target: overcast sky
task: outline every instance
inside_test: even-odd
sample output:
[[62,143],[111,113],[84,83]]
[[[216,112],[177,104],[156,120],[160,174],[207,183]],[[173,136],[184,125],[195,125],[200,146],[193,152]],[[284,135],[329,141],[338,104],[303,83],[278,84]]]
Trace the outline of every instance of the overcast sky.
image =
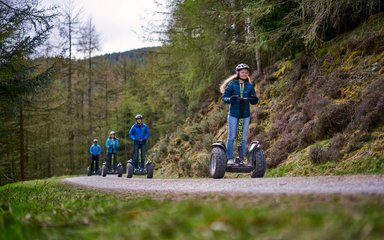
[[[157,2],[163,4],[159,6],[153,0],[72,0],[76,9],[82,9],[82,21],[85,22],[90,17],[92,17],[96,30],[101,36],[101,51],[97,52],[96,55],[115,52],[121,52],[133,49],[151,46],[160,46],[160,42],[144,40],[148,34],[145,28],[160,22],[163,17],[161,14],[157,14],[157,12],[161,11],[166,0],[156,0]],[[59,6],[66,3],[68,0],[42,0],[43,4],[47,6],[51,6],[54,5]]]

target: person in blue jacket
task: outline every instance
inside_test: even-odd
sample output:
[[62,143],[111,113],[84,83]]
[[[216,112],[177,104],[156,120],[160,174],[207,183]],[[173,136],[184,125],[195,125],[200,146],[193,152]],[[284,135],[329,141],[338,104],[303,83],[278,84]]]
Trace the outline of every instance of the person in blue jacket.
[[111,170],[112,156],[112,155],[114,156],[113,165],[113,173],[116,173],[117,169],[118,160],[117,159],[119,147],[119,139],[115,137],[115,132],[113,131],[111,131],[109,136],[106,141],[107,157],[107,167],[109,172]]
[[102,150],[99,144],[97,139],[95,139],[94,138],[93,143],[90,147],[89,150],[91,157],[91,163],[90,168],[91,166],[91,172],[95,173],[99,171],[99,157],[102,151]]
[[[134,171],[136,172],[140,171],[144,171],[145,158],[146,148],[146,142],[150,135],[149,129],[148,129],[147,125],[142,122],[142,115],[138,114],[140,115],[136,115],[135,120],[136,118],[136,123],[132,126],[129,132],[129,136],[130,138],[134,143],[134,154],[133,158],[134,164]],[[141,165],[139,169],[138,154],[139,149],[141,149]]]
[[220,89],[223,94],[222,99],[224,103],[229,104],[228,119],[228,127],[227,150],[227,154],[228,164],[233,164],[237,163],[233,160],[234,156],[234,142],[239,124],[239,120],[243,118],[243,125],[241,141],[241,148],[242,156],[244,156],[246,149],[246,143],[248,131],[250,120],[250,104],[255,105],[258,101],[254,87],[254,86],[250,81],[249,72],[250,74],[250,68],[247,64],[241,63],[236,66],[236,74],[230,77],[223,82]]

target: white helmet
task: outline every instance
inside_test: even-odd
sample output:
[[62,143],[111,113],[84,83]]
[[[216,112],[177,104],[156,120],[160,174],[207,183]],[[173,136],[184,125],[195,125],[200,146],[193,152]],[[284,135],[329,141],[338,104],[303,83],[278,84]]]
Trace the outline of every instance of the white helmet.
[[241,63],[236,66],[236,71],[238,72],[243,69],[251,70],[250,69],[250,68],[247,64]]
[[116,132],[112,131],[111,130],[110,135],[115,134],[115,133]]
[[99,141],[97,139],[93,139],[93,143],[97,143]]
[[135,116],[136,121],[138,119],[142,119],[143,118],[142,115],[139,114]]

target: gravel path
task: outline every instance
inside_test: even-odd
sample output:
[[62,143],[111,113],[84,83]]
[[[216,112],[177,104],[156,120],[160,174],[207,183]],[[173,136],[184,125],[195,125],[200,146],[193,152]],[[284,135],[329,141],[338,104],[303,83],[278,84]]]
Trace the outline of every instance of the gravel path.
[[129,180],[125,177],[119,178],[115,175],[110,175],[106,177],[96,176],[90,176],[67,178],[63,180],[66,183],[92,188],[96,188],[108,190],[156,192],[173,193],[224,193],[241,194],[245,193],[250,194],[369,194],[384,195],[384,175],[352,176],[336,176],[314,177],[290,177],[254,179],[250,178],[236,178],[212,179],[208,178],[200,179],[150,179],[135,177]]

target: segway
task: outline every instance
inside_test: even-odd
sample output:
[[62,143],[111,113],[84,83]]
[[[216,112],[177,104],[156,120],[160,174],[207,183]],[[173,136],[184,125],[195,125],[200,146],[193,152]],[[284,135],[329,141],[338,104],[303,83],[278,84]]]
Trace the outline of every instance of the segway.
[[210,165],[209,163],[210,173],[211,177],[216,179],[223,178],[226,172],[245,173],[251,173],[251,178],[262,178],[265,173],[265,157],[260,145],[259,141],[253,141],[250,146],[248,152],[247,156],[248,160],[245,164],[240,161],[238,156],[234,164],[231,165],[227,164],[227,160],[226,147],[223,141],[219,140],[212,145],[212,149],[210,157]]
[[[97,174],[97,175],[101,175],[101,168],[99,167],[97,171],[96,172],[96,173],[91,171],[91,166],[88,166],[87,169],[87,176],[91,176]],[[92,160],[91,158],[91,162],[92,164]],[[92,156],[91,157],[92,159]]]
[[[101,172],[100,175],[104,177],[108,176],[106,175],[109,174],[116,174],[116,173],[112,173],[108,168],[107,163],[107,159],[105,158],[104,162],[101,168]],[[122,177],[123,173],[123,166],[120,161],[119,163],[118,161],[117,169],[117,175],[118,177]],[[113,161],[112,160],[111,158],[111,165]],[[114,159],[114,155],[112,155],[113,157]]]
[[132,178],[134,174],[135,175],[147,175],[147,178],[153,178],[154,166],[152,162],[150,160],[146,161],[145,165],[145,169],[144,169],[141,171],[134,171],[134,166],[133,161],[134,160],[130,159],[127,164],[127,171],[126,169],[127,174],[127,178]]
[[[265,173],[265,158],[264,153],[259,142],[257,141],[252,141],[248,149],[247,154],[247,161],[243,163],[244,157],[242,153],[242,148],[241,143],[238,147],[238,152],[239,156],[235,158],[234,164],[227,164],[227,150],[223,140],[219,140],[211,145],[212,150],[211,151],[209,167],[211,177],[217,179],[224,178],[225,172],[246,173],[251,173],[251,178],[262,178]],[[241,98],[241,100],[254,99],[251,97],[249,98]],[[240,134],[242,129],[238,129],[238,134]]]
[[87,176],[97,175],[101,175],[101,170],[100,167],[96,173],[94,173],[91,171],[91,167],[89,165],[87,168]]

